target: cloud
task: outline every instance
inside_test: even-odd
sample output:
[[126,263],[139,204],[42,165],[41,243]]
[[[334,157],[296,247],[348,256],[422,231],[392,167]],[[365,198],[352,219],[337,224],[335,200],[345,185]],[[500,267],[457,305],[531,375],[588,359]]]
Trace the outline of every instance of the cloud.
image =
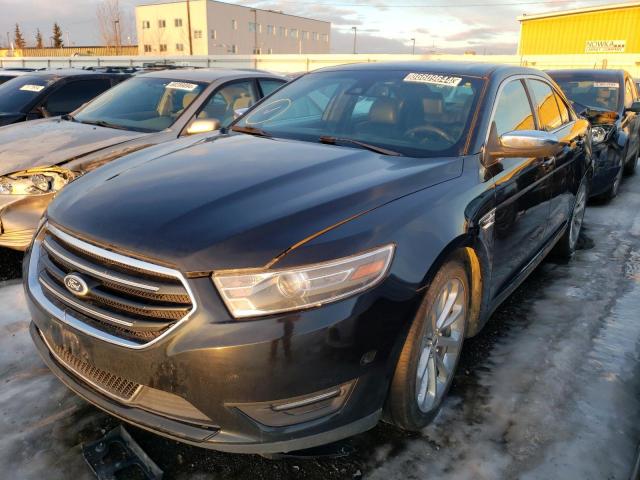
[[[368,34],[362,34],[358,30],[357,39],[357,53],[402,53],[404,54],[411,53],[411,47],[406,45],[405,43],[397,39],[390,38]],[[332,29],[331,38],[331,49],[332,53],[353,53],[353,33],[344,32],[336,29]]]

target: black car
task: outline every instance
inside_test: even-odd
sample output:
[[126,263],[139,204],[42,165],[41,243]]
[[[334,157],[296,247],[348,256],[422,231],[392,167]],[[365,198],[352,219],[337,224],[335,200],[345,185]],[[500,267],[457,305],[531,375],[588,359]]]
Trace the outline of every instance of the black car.
[[58,70],[33,72],[16,76],[0,85],[0,126],[7,125],[23,121],[68,114],[106,90],[129,77],[129,75],[121,73],[112,74],[75,69]]
[[[31,334],[40,354],[52,371],[75,392],[113,415],[153,432],[202,447],[235,452],[284,452],[326,443],[370,429],[383,417],[407,430],[419,430],[435,416],[451,383],[465,338],[477,334],[497,306],[516,288],[554,247],[560,255],[571,256],[580,232],[591,172],[589,122],[578,118],[548,75],[533,69],[467,63],[420,62],[340,66],[303,75],[256,105],[224,134],[190,146],[163,144],[161,153],[140,152],[114,162],[72,183],[53,201],[25,260],[25,286],[32,315]],[[555,117],[539,114],[551,97],[558,106]]]
[[591,189],[591,196],[602,196],[608,200],[617,195],[622,178],[625,173],[629,175],[635,173],[640,147],[640,105],[637,101],[638,97],[636,86],[631,76],[625,70],[556,70],[547,72],[556,82],[573,104],[575,110],[592,123],[594,169],[593,182]]

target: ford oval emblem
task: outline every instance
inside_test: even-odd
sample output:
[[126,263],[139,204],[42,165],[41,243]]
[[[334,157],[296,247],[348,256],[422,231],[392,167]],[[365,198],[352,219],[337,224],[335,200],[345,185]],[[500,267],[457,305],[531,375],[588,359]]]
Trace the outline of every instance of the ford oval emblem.
[[77,274],[72,273],[65,276],[63,281],[65,286],[73,295],[81,297],[87,295],[89,292],[89,288],[86,282],[82,277]]

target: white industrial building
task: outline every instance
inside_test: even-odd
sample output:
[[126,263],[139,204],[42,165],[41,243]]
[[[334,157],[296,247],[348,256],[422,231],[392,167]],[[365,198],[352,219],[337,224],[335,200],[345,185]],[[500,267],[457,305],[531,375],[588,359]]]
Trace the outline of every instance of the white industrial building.
[[191,0],[141,5],[136,7],[136,23],[139,54],[152,56],[171,55],[270,54],[325,54],[330,52],[330,23],[269,10],[258,9],[210,0]]

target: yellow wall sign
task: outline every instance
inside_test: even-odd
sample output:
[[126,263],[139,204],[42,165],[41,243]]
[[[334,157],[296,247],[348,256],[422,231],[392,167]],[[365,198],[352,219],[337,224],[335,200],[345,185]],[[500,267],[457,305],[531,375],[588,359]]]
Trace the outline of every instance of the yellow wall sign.
[[626,46],[626,40],[587,40],[585,46],[585,53],[621,53],[625,52]]

